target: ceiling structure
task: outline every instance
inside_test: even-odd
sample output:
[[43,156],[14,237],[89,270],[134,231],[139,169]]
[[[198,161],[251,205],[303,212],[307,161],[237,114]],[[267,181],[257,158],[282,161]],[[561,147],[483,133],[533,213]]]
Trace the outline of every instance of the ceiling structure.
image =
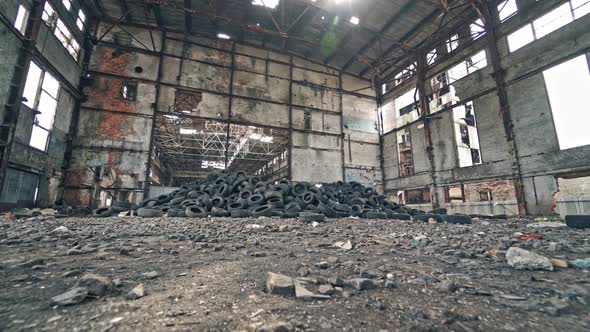
[[[367,79],[378,73],[383,78],[388,78],[407,65],[408,56],[420,48],[427,48],[443,40],[461,24],[471,21],[476,17],[475,4],[478,0],[89,0],[97,15],[106,21],[126,23],[191,34],[206,35],[215,38],[221,33],[228,35],[232,40],[302,56],[315,62],[327,65]],[[353,17],[358,18],[359,24],[350,23]],[[262,3],[275,8],[252,4],[253,2]]]

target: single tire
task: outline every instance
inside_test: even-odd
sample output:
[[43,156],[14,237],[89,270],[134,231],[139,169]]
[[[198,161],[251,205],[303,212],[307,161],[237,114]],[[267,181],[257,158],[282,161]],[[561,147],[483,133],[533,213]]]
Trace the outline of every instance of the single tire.
[[400,213],[387,213],[388,219],[401,220],[412,220],[412,216],[408,214]]
[[248,205],[251,206],[262,204],[264,203],[264,196],[260,194],[256,193],[256,194],[251,195],[247,200]]
[[309,222],[307,223],[314,222],[322,222],[325,220],[325,216],[321,214],[310,212],[300,212],[299,215],[299,221],[304,222]]
[[324,215],[329,218],[336,218],[338,217],[337,213],[333,209],[326,205],[322,203],[319,203],[317,207],[317,210]]
[[252,217],[256,218],[261,217],[272,217],[272,213],[273,211],[272,206],[268,205],[261,205],[252,210],[251,213]]
[[243,210],[245,207],[243,203],[238,201],[236,201],[236,202],[228,204],[228,211],[231,212],[234,210]]
[[285,216],[284,212],[280,210],[272,210],[272,217],[275,217],[284,218]]
[[169,217],[187,217],[185,211],[186,210],[181,209],[171,208],[166,212],[166,216]]
[[251,212],[249,210],[243,209],[235,209],[230,212],[230,216],[233,218],[247,218],[251,216]]
[[213,207],[210,213],[211,216],[216,217],[229,217],[231,213],[224,209],[216,207]]
[[277,198],[281,200],[282,202],[283,198],[283,194],[279,191],[266,191],[264,194],[265,199],[269,200],[269,199],[273,198]]
[[580,229],[590,228],[590,215],[567,215],[565,218],[566,225],[571,228]]
[[433,214],[444,215],[448,214],[448,210],[445,208],[436,208],[438,209],[434,209],[428,212],[428,214]]
[[185,199],[184,197],[178,197],[174,198],[168,203],[172,206],[178,205],[182,203],[182,202],[186,200]]
[[187,217],[201,218],[205,218],[208,216],[206,210],[201,207],[195,206],[191,206],[186,208],[185,213]]
[[454,214],[456,215],[441,215],[442,221],[451,224],[472,224],[472,222],[471,217],[470,217],[466,215],[458,215]]
[[432,214],[415,214],[412,219],[424,222],[428,222],[431,218],[436,220],[438,222],[443,222],[443,220],[440,215]]
[[146,217],[150,218],[155,217],[161,217],[165,214],[164,213],[163,211],[159,209],[149,208],[141,208],[137,210],[137,215],[140,217]]
[[382,212],[367,212],[363,214],[363,218],[370,219],[387,219],[388,217],[386,213]]
[[95,210],[93,213],[96,217],[109,217],[115,214],[116,213],[114,209],[111,207],[103,207],[105,208],[100,208]]

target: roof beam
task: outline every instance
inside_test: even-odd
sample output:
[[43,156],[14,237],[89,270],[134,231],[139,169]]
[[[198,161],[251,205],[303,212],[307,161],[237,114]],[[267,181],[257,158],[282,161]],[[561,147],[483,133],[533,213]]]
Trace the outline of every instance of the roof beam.
[[[392,45],[384,51],[381,55],[382,56],[389,54],[391,52],[401,44],[405,43],[415,32],[422,28],[422,26],[429,22],[434,20],[439,14],[439,10],[435,10],[428,15],[428,16],[423,19],[400,39],[399,44]],[[359,76],[363,77],[369,70],[377,65],[379,59],[377,59],[372,62],[370,66],[368,66],[361,72]]]
[[414,7],[417,1],[413,0],[410,0],[402,7],[398,13],[391,17],[381,30],[359,49],[354,55],[349,58],[343,67],[343,70],[346,71],[354,62],[359,54],[365,51],[367,48],[372,47],[373,44],[378,41],[380,37],[392,27],[395,22],[399,20],[402,16],[406,15],[406,13]]
[[126,0],[119,0],[119,2],[121,9],[125,15],[125,20],[132,22],[132,17],[130,11],[130,9]]

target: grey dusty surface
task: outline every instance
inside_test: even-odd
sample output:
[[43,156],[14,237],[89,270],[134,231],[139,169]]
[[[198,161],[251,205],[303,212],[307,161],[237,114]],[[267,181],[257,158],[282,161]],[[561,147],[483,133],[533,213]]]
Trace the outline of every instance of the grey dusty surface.
[[[508,248],[515,247],[552,259],[566,261],[590,257],[590,232],[570,229],[557,223],[534,223],[524,220],[496,221],[476,221],[470,226],[382,220],[342,219],[311,225],[292,219],[191,219],[161,218],[70,218],[41,221],[0,221],[0,330],[7,331],[257,331],[582,331],[590,329],[590,278],[588,272],[580,269],[556,267],[548,272],[545,266],[532,263],[522,270],[509,265],[506,256]],[[542,240],[518,240],[518,235],[531,233],[542,235]],[[517,249],[521,266],[530,255]],[[342,249],[334,243],[348,241],[352,244]]]

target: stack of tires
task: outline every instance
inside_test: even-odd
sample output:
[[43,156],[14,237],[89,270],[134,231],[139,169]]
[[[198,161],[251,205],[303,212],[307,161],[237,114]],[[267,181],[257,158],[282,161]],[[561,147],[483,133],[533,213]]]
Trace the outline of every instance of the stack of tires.
[[[412,220],[412,215],[418,216],[418,220],[430,220],[425,212],[387,201],[385,196],[378,193],[373,189],[356,182],[338,182],[329,184],[317,185],[305,182],[293,183],[287,180],[269,181],[257,176],[248,176],[244,173],[227,173],[221,172],[210,174],[207,178],[196,180],[169,194],[147,199],[130,207],[140,217],[160,217],[165,215],[169,217],[229,217],[233,218],[264,217],[299,218],[303,221],[321,221],[325,218],[336,218],[357,217],[369,219],[383,219]],[[114,207],[96,210],[95,215],[104,216],[114,212]],[[433,211],[436,220],[443,221],[441,215],[447,213],[443,211]]]

